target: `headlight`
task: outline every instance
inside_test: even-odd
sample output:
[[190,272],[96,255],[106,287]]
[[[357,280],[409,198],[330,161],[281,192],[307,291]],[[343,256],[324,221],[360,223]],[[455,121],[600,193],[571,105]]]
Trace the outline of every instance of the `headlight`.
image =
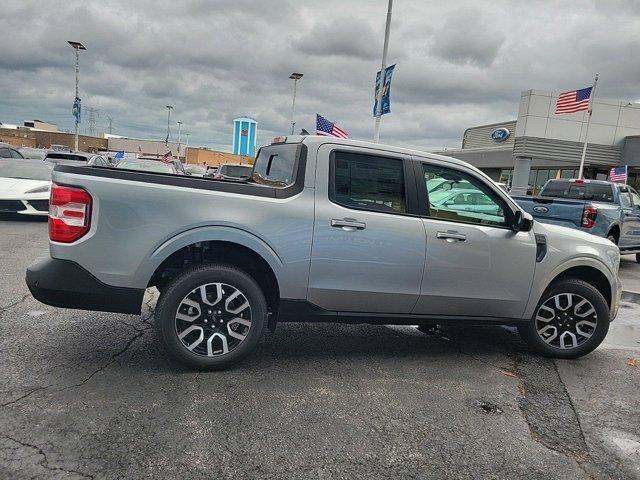
[[51,188],[51,185],[47,185],[45,186],[39,187],[26,191],[25,193],[29,194],[36,193],[40,193],[49,192]]

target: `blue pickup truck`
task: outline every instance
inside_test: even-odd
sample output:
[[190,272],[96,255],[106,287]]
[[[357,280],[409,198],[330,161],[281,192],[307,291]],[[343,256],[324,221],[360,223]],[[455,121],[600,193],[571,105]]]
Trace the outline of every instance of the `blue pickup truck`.
[[618,245],[622,254],[636,253],[636,259],[640,264],[640,196],[637,191],[628,186],[607,181],[576,179],[553,179],[545,184],[538,197],[520,196],[513,197],[518,204],[540,222],[554,224],[580,230],[606,238]]

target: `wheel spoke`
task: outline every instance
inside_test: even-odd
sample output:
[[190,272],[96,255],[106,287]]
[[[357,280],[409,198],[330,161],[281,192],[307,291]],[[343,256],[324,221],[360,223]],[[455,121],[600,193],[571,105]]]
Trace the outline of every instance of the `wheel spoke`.
[[[536,318],[538,320],[546,323],[547,322],[552,321],[556,314],[554,309],[543,304],[538,311]],[[543,317],[541,314],[542,311],[550,313],[550,317]]]
[[200,287],[201,301],[207,305],[212,306],[216,305],[223,297],[222,289],[222,285],[219,283],[214,284],[216,288],[216,300],[212,302],[209,302],[207,296],[207,286],[209,285],[204,285]]
[[216,332],[211,335],[207,342],[207,355],[212,356],[221,351],[213,351],[212,343],[214,338],[219,338],[221,342],[222,348],[221,350],[222,354],[226,354],[229,350],[226,336],[220,333]]
[[250,306],[248,302],[243,295],[244,302],[239,306],[235,308],[230,308],[230,304],[237,298],[243,294],[238,290],[237,290],[225,300],[225,309],[228,313],[236,315],[248,307]]
[[[548,325],[537,331],[539,332],[538,333],[541,337],[546,343],[550,343],[552,341],[558,336],[558,332],[556,327],[552,325]],[[549,333],[547,335],[547,332],[551,332]]]
[[[200,317],[201,313],[200,305],[196,302],[185,297],[181,303],[178,309],[178,313],[176,314],[176,318],[188,322],[192,322]],[[188,306],[187,312],[190,312],[194,310],[197,312],[195,315],[192,315],[180,313],[180,308],[184,305]]]
[[[555,301],[555,305],[558,310],[565,311],[569,309],[572,305],[572,294],[566,293],[564,294],[559,294],[554,297]],[[567,305],[563,308],[561,305],[561,300],[562,296],[566,298]]]
[[[233,337],[242,340],[245,338],[249,328],[251,326],[251,322],[247,320],[240,318],[236,317],[228,322],[227,326],[228,334]],[[247,327],[246,331],[247,332],[243,334],[232,330],[231,326],[235,324],[243,325]]]
[[[196,325],[192,325],[185,329],[182,333],[177,336],[185,344],[186,348],[192,351],[197,346],[203,341],[204,337],[204,331],[202,327]],[[187,344],[183,339],[192,332],[197,330],[199,331],[199,336],[192,344]]]
[[[576,332],[582,336],[586,338],[590,338],[595,330],[596,326],[596,324],[597,323],[584,320],[583,321],[577,322],[576,325]],[[592,330],[590,333],[582,330],[583,325],[591,328]]]
[[[566,331],[561,334],[560,339],[560,347],[564,349],[570,348],[574,348],[578,346],[577,338],[576,337],[572,332]],[[567,345],[565,341],[566,338],[570,338],[572,340],[571,345],[567,346]]]
[[[576,305],[574,309],[574,314],[577,316],[582,318],[595,314],[595,309],[586,299],[582,299],[582,301],[577,304]],[[584,306],[588,306],[587,310],[585,312],[579,313],[578,314],[579,310]]]

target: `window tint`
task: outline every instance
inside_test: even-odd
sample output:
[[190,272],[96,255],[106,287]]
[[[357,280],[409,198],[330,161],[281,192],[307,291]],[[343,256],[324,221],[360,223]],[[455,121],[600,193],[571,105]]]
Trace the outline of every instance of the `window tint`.
[[563,198],[583,200],[592,200],[600,202],[606,202],[611,203],[614,201],[613,196],[613,191],[611,186],[607,184],[585,183],[578,183],[566,181],[549,181],[540,193],[541,196],[553,198]]
[[294,144],[274,145],[261,148],[255,163],[253,173],[252,180],[257,183],[278,187],[285,187],[294,183],[295,166],[298,149],[298,145]]
[[331,180],[330,198],[335,202],[347,207],[393,213],[405,213],[406,209],[403,164],[403,160],[374,156],[341,152],[336,152],[331,161],[333,173]]
[[[446,220],[476,223],[480,224],[506,226],[507,222],[506,215],[507,208],[503,201],[485,184],[471,176],[453,169],[422,163],[424,179],[428,193],[430,217]],[[437,184],[441,185],[436,191],[433,186]]]
[[17,151],[10,148],[10,153],[12,158],[21,159],[25,158]]
[[0,148],[0,158],[12,158],[11,155],[10,150],[7,148]]

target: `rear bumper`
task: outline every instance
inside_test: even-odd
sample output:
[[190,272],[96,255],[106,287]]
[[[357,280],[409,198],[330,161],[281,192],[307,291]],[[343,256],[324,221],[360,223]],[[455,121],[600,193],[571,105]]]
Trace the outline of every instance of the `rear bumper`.
[[142,301],[145,290],[110,286],[101,282],[77,263],[67,260],[48,258],[31,265],[26,271],[26,283],[34,298],[43,303],[57,307],[110,312],[134,314],[140,314]]

